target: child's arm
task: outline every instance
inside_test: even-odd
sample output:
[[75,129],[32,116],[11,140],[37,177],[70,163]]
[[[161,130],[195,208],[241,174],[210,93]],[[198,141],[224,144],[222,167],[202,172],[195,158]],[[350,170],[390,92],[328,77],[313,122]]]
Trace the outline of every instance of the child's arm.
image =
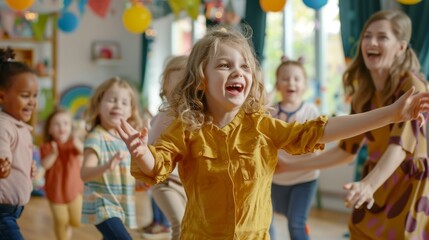
[[96,153],[93,149],[87,148],[84,151],[84,155],[83,162],[80,173],[82,181],[88,181],[101,175],[105,172],[105,171],[114,169],[118,164],[120,161],[124,159],[124,157],[122,153],[116,153],[109,161],[109,162],[103,165],[98,165],[98,161],[99,161],[98,157]]
[[369,209],[371,208],[374,202],[373,195],[376,190],[388,179],[399,166],[405,158],[406,154],[400,145],[390,144],[389,146],[380,159],[374,169],[370,171],[368,175],[363,178],[360,182],[356,182],[350,183],[344,185],[344,189],[348,191],[345,202],[347,207],[353,207],[358,208],[366,202],[368,202],[367,207]]
[[324,133],[319,142],[321,143],[325,143],[336,140],[348,138],[392,123],[407,121],[419,118],[420,112],[424,112],[429,110],[429,92],[414,94],[414,87],[398,98],[398,100],[391,105],[363,113],[344,116],[334,117],[329,119],[325,127]]
[[301,159],[292,163],[288,163],[280,161],[278,162],[275,173],[279,173],[293,171],[311,170],[327,168],[342,164],[346,164],[351,162],[355,159],[355,154],[348,153],[337,146],[328,149],[304,159]]
[[128,149],[130,152],[132,161],[134,161],[142,172],[146,175],[150,177],[154,177],[153,169],[155,164],[155,160],[147,145],[147,132],[148,134],[147,128],[143,128],[143,129],[140,133],[136,130],[130,125],[125,120],[121,119],[121,124],[116,128],[120,136],[126,144]]
[[58,157],[58,146],[56,142],[53,141],[50,143],[52,148],[50,152],[50,153],[43,157],[42,161],[41,162],[42,167],[46,170],[50,169],[54,164],[56,160]]
[[0,179],[2,178],[6,178],[10,175],[11,169],[11,165],[10,161],[6,158],[4,159],[0,159]]

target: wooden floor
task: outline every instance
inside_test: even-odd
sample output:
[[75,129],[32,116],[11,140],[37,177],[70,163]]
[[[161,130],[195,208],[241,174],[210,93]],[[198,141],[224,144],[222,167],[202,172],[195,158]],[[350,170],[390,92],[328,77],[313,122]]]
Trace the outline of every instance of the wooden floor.
[[[48,204],[45,198],[41,197],[33,197],[26,206],[22,215],[18,222],[25,240],[54,240],[53,222]],[[348,239],[344,236],[347,232],[348,214],[324,210],[312,209],[308,223],[309,226],[311,239],[324,240],[341,240]],[[79,228],[73,230],[73,235],[72,239],[87,240],[101,240],[102,238],[100,234],[93,225],[83,225]],[[287,221],[283,216],[275,215],[277,233],[276,231],[277,240],[289,239],[287,232]],[[151,216],[145,216],[137,220],[141,226],[149,223]],[[133,239],[143,239],[140,232],[136,230],[130,230]],[[150,210],[150,206],[140,206],[145,205],[149,201],[140,201],[141,204],[136,208],[139,210],[146,209]]]

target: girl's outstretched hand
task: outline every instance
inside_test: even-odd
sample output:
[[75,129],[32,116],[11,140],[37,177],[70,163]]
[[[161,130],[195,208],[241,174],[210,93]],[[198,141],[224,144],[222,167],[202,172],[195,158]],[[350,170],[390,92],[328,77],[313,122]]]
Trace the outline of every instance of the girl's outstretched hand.
[[421,113],[429,111],[429,92],[415,93],[415,88],[413,87],[400,97],[393,105],[395,109],[394,122],[401,122],[415,119],[419,119],[421,125],[425,123],[421,121],[423,119]]
[[147,144],[148,138],[148,132],[147,128],[143,128],[141,132],[139,132],[135,129],[127,122],[123,119],[121,119],[121,123],[118,127],[117,125],[117,130],[120,136],[125,143],[127,147],[131,154],[132,159],[133,158],[142,158],[148,150]]
[[374,203],[374,201],[373,197],[374,191],[370,185],[363,182],[352,182],[354,183],[349,183],[344,185],[343,188],[348,192],[346,196],[345,202],[345,206],[349,208],[353,207],[357,209],[361,207],[366,201],[367,203],[367,208],[370,209]]

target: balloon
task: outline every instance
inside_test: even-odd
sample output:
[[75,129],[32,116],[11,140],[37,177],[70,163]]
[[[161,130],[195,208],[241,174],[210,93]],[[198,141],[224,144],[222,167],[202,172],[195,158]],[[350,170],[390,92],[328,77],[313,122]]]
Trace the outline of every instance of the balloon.
[[36,1],[34,0],[6,0],[7,5],[12,9],[16,11],[22,11],[27,9]]
[[182,0],[168,0],[169,5],[172,11],[176,17],[178,17],[180,12],[184,9],[186,8],[186,1]]
[[200,6],[200,0],[187,0],[186,3],[186,10],[189,16],[194,20],[196,20],[199,14]]
[[260,0],[259,2],[261,7],[264,12],[278,12],[282,11],[286,3],[286,0]]
[[134,5],[124,11],[122,18],[122,19],[124,26],[129,32],[137,34],[143,33],[149,26],[151,22],[152,18],[151,12],[144,6],[141,4],[134,4]]
[[72,32],[77,29],[77,28],[79,24],[79,20],[77,16],[71,12],[67,11],[65,11],[64,13],[63,11],[58,21],[58,28],[64,32],[68,32],[66,33]]
[[315,9],[313,10],[318,10],[322,8],[325,4],[326,6],[327,0],[303,0],[304,4],[309,7]]
[[422,1],[423,0],[396,0],[400,3],[406,5],[413,5],[418,3]]
[[99,16],[104,18],[106,15],[109,9],[111,0],[89,0],[88,4],[89,6],[95,14]]

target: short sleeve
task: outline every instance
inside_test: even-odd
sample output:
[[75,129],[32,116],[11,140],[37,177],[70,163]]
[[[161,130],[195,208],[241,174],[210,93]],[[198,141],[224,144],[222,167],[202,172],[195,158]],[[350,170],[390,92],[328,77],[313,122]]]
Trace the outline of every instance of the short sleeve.
[[95,130],[91,132],[87,135],[87,136],[84,143],[84,149],[88,149],[87,148],[94,150],[97,155],[100,156],[101,156],[101,145],[102,143],[101,134],[97,133],[99,132]]
[[[396,144],[401,146],[406,152],[412,153],[416,147],[417,143],[425,140],[425,127],[420,128],[417,120],[413,120],[411,121],[404,122],[393,124],[391,126],[391,133],[389,141],[389,144]],[[398,98],[412,87],[415,86],[415,92],[428,92],[426,83],[416,77],[410,76],[402,82],[398,90]]]
[[42,161],[43,161],[44,157],[48,155],[49,155],[49,154],[52,150],[52,146],[50,142],[46,142],[42,144],[40,148],[40,152]]

